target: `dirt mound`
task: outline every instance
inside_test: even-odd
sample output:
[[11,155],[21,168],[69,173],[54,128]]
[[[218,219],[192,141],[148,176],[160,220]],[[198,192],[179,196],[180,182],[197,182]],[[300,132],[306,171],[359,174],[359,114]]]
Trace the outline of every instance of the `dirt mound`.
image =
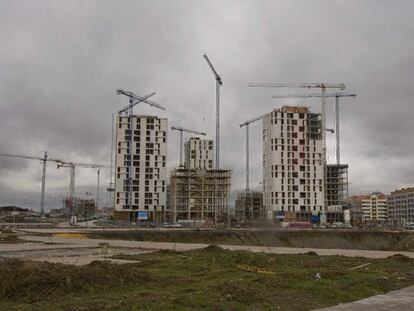
[[310,251],[304,254],[312,256],[318,256],[318,254],[317,253],[313,251]]
[[222,248],[217,245],[213,244],[210,245],[205,248],[204,247],[204,251],[211,252],[220,252],[225,251]]
[[409,257],[402,254],[394,254],[396,255],[388,256],[387,259],[402,261],[406,262],[414,260],[410,258]]
[[74,292],[84,291],[97,286],[105,287],[112,286],[121,286],[125,284],[140,282],[145,283],[150,280],[148,273],[142,272],[132,269],[130,265],[115,265],[108,262],[99,261],[95,261],[88,265],[79,267],[70,266],[41,262],[23,261],[15,259],[7,259],[0,262],[0,298],[21,298],[29,302],[34,302],[59,296],[69,291]]

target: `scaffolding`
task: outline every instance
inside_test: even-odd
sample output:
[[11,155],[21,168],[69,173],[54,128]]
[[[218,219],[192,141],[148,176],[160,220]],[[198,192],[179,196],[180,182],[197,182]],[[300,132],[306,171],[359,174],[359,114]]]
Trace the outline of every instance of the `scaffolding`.
[[327,167],[327,179],[326,186],[327,184],[326,192],[326,196],[327,206],[344,206],[348,198],[348,164],[328,164]]
[[220,222],[225,222],[229,216],[229,200],[230,188],[231,170],[227,170],[221,169],[217,170],[191,169],[178,168],[171,172],[170,183],[170,192],[169,197],[170,201],[168,205],[171,209],[170,213],[173,223],[182,220],[195,220],[199,221],[214,220],[215,223]]
[[240,221],[248,222],[252,222],[263,221],[266,216],[263,203],[263,192],[245,190],[241,192],[237,193],[237,196],[235,204],[235,208],[236,218]]

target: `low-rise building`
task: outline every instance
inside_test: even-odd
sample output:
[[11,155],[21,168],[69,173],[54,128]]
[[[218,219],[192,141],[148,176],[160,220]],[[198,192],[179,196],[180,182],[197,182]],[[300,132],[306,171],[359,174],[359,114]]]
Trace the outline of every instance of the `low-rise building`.
[[363,216],[365,222],[385,222],[387,219],[387,199],[382,193],[378,192],[374,192],[369,195],[365,196],[361,201],[361,208]]
[[395,223],[399,224],[404,225],[408,223],[414,223],[414,187],[410,187],[408,188],[404,188],[391,192],[387,199],[388,215],[389,221]]
[[95,200],[91,199],[88,199],[76,197],[71,200],[68,198],[64,198],[64,204],[63,215],[67,217],[68,216],[72,215],[72,207],[75,208],[75,215],[82,218],[89,218],[97,214],[97,209],[95,204]]

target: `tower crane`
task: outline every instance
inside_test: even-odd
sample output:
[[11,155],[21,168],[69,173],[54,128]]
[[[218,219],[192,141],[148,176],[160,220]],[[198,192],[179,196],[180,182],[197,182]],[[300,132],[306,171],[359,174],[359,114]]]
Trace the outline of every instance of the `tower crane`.
[[[325,97],[335,97],[335,123],[336,145],[336,161],[338,166],[340,163],[340,140],[339,117],[339,98],[342,97],[354,97],[354,99],[357,95],[353,93],[352,94],[348,93],[343,93],[337,92],[339,93],[335,93],[325,94]],[[287,95],[275,95],[271,97],[274,98],[307,98],[314,97],[319,98],[323,96],[320,94],[289,94]]]
[[44,216],[45,198],[45,193],[46,171],[46,162],[55,162],[59,163],[62,162],[61,160],[52,158],[48,158],[48,154],[46,150],[43,157],[30,156],[26,155],[11,154],[7,154],[1,153],[0,156],[7,157],[26,159],[33,160],[38,160],[42,161],[42,169],[41,190],[40,211],[40,216]]
[[129,104],[120,110],[119,110],[118,114],[128,111],[129,117],[129,122],[131,134],[130,137],[129,146],[130,146],[129,150],[130,164],[128,176],[128,181],[129,186],[128,188],[129,206],[132,210],[132,203],[133,181],[132,175],[133,167],[132,153],[133,137],[133,131],[132,127],[133,115],[133,107],[141,102],[143,102],[153,107],[163,110],[165,110],[165,107],[148,99],[157,93],[153,92],[145,96],[140,96],[130,91],[126,91],[122,89],[117,89],[116,92],[119,95],[123,95],[129,97]]
[[246,192],[250,191],[249,190],[249,125],[259,120],[264,119],[262,118],[266,115],[262,115],[260,116],[255,118],[247,121],[240,124],[240,128],[242,128],[244,125],[246,129]]
[[[337,84],[329,83],[249,83],[249,87],[258,87],[295,88],[314,88],[321,89],[322,107],[322,120],[321,124],[322,130],[322,138],[323,150],[322,154],[323,180],[323,185],[324,193],[326,190],[326,182],[327,176],[326,163],[327,165],[326,156],[326,135],[325,131],[326,127],[326,109],[325,96],[327,88],[331,89],[335,89],[344,90],[346,85],[342,83]],[[323,210],[326,210],[326,195],[325,197],[323,206]]]
[[[111,119],[112,123],[111,130],[111,136],[110,163],[110,174],[109,187],[107,188],[107,192],[111,192],[112,193],[114,192],[113,173],[113,166],[114,148],[114,113],[112,113]],[[112,196],[111,197],[113,200]]]
[[203,56],[213,73],[215,77],[216,83],[216,129],[215,146],[216,144],[215,153],[215,164],[217,171],[220,167],[219,159],[220,149],[220,96],[220,88],[223,84],[222,80],[220,76],[217,72],[206,54],[203,55]]
[[183,132],[190,133],[198,135],[206,136],[206,133],[200,131],[189,129],[188,129],[181,127],[172,126],[170,130],[174,130],[179,131],[179,143],[180,147],[179,160],[179,165],[180,167],[184,165],[183,162]]
[[[90,168],[96,168],[100,169],[101,168],[107,167],[109,166],[97,164],[83,163],[70,162],[60,161],[57,164],[57,168],[60,169],[58,168],[66,167],[70,169],[69,195],[68,199],[69,203],[69,207],[71,211],[71,219],[70,223],[75,225],[77,221],[76,216],[76,212],[73,203],[75,196],[75,168],[77,167]],[[100,171],[98,171],[98,179],[99,177]],[[99,178],[98,180],[98,186],[99,184]]]

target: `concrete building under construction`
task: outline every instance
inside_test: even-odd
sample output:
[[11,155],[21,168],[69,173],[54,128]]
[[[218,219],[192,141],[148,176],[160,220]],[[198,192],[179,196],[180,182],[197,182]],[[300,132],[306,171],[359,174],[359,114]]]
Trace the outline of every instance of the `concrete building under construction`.
[[266,114],[263,118],[263,178],[264,204],[269,218],[274,218],[278,212],[319,212],[323,210],[325,197],[325,192],[323,180],[324,176],[322,154],[323,150],[321,114],[311,112],[307,107],[285,106]]
[[[68,217],[74,214],[78,215],[78,217],[88,218],[94,216],[97,212],[96,204],[95,200],[91,199],[87,199],[76,197],[71,200],[70,198],[66,198],[63,200],[63,204],[64,208],[61,210],[62,214],[62,216],[67,217]],[[71,212],[73,207],[75,209],[75,213]]]
[[205,220],[209,219],[218,222],[225,221],[228,211],[229,201],[231,170],[207,170],[201,169],[197,170],[183,168],[185,169],[176,169],[171,172],[170,185],[170,201],[169,205],[171,209],[171,219],[174,223],[178,220]]
[[344,206],[348,198],[348,164],[328,164],[326,168],[327,172],[326,189],[326,206]]
[[243,221],[244,223],[248,223],[260,221],[263,221],[266,216],[263,203],[263,193],[256,191],[243,191],[237,193],[237,196],[235,204],[235,215],[238,221]]
[[213,148],[213,140],[209,139],[201,139],[198,137],[191,137],[185,144],[185,168],[192,169],[213,169],[213,159],[214,155]]
[[169,203],[168,201],[170,220],[173,222],[185,220],[196,220],[200,221],[209,220],[214,220],[214,222],[221,222],[225,220],[228,215],[230,190],[231,170],[221,169],[213,169],[213,141],[204,139],[195,138],[191,137],[185,145],[185,167],[176,169],[171,172],[169,188]]

